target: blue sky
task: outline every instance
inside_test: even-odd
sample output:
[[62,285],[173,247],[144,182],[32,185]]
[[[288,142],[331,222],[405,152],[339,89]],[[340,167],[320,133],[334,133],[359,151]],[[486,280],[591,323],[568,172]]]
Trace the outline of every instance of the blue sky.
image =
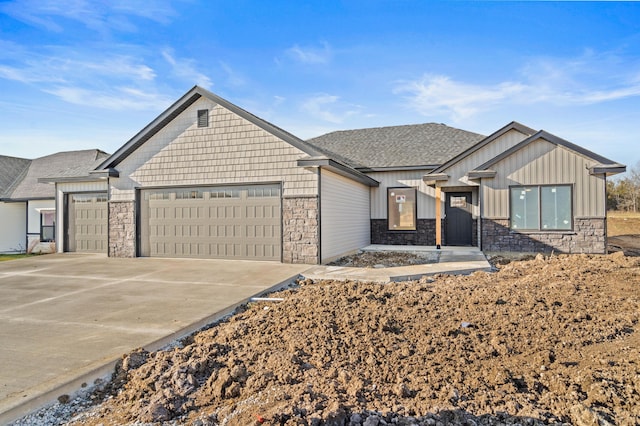
[[640,2],[379,1],[375,0],[328,1],[160,0],[0,0],[0,154],[32,158],[63,150],[98,148],[112,153],[196,83],[304,139],[334,130],[434,122],[488,135],[514,119],[536,129],[543,129],[631,167],[640,162]]

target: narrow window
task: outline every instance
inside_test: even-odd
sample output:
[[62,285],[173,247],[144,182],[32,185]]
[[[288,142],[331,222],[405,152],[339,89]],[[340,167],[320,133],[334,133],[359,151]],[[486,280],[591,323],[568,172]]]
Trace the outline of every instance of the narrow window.
[[416,230],[416,188],[388,188],[388,229],[392,231],[412,231]]
[[197,119],[198,127],[208,127],[209,123],[209,117],[208,112],[209,112],[208,108],[203,110],[198,110],[197,113]]
[[520,231],[535,230],[551,231],[558,230],[572,230],[572,189],[570,185],[546,185],[542,186],[532,186],[510,187],[511,229]]
[[40,218],[41,222],[40,242],[55,242],[55,211],[41,211]]

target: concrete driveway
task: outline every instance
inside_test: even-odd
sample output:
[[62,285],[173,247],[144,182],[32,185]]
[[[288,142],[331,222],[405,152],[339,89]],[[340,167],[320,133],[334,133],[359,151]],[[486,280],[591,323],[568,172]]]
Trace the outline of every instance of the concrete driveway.
[[206,324],[230,311],[251,297],[291,281],[310,266],[266,262],[188,259],[114,259],[101,255],[55,254],[12,261],[0,262],[0,423],[4,424],[56,399],[59,395],[77,390],[84,383],[109,373],[120,356],[138,347],[155,349]]

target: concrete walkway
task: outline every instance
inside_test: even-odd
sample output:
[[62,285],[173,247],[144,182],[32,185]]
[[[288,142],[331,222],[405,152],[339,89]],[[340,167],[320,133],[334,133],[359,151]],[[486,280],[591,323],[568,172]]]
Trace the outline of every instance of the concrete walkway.
[[91,384],[95,378],[103,377],[111,372],[116,361],[124,354],[138,347],[154,350],[223,316],[251,297],[290,282],[310,266],[306,265],[288,265],[271,262],[231,261],[188,259],[115,259],[100,255],[57,254],[0,262],[0,424],[5,424],[55,400],[58,396],[78,390],[82,383]]
[[482,251],[474,247],[443,247],[437,250],[435,246],[403,246],[371,245],[361,249],[367,251],[387,251],[430,252],[434,254],[439,254],[439,261],[435,263],[400,267],[378,268],[362,268],[318,265],[306,270],[303,274],[306,278],[315,279],[328,279],[342,281],[352,280],[385,283],[395,281],[403,281],[419,279],[424,276],[439,274],[467,274],[477,271],[491,271],[491,266]]

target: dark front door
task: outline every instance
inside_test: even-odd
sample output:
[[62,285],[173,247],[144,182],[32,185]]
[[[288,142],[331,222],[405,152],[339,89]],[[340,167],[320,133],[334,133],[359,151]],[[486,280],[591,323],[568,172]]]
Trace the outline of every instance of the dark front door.
[[445,224],[445,244],[455,246],[470,246],[472,243],[472,217],[471,212],[472,194],[469,192],[451,192],[446,194],[446,200],[445,213],[446,217]]

